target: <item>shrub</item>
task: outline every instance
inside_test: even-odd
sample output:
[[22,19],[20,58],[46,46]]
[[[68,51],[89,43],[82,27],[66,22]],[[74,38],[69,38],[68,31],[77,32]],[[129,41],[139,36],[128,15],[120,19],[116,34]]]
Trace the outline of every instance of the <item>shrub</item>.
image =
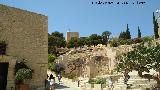
[[93,84],[95,83],[95,80],[93,79],[89,79],[88,83]]
[[141,41],[146,42],[154,40],[154,37],[153,36],[146,36],[141,39],[143,40]]
[[15,75],[16,82],[20,83],[24,80],[27,79],[31,79],[32,77],[32,70],[31,69],[21,68],[23,69],[19,69],[16,73],[16,77]]
[[118,41],[119,45],[129,45],[133,43],[131,39],[119,39]]
[[97,78],[99,79],[96,79],[95,83],[98,84],[106,84],[106,79],[102,78]]
[[15,74],[16,76],[16,72],[20,69],[25,68],[29,69],[29,67],[23,62],[18,62],[20,63],[16,63],[15,66]]
[[95,84],[106,84],[106,79],[102,78],[97,78],[96,80],[92,79],[89,79],[88,83]]
[[50,63],[54,62],[54,61],[56,58],[56,56],[52,54],[48,54],[48,62]]
[[48,69],[52,71],[55,71],[55,67],[53,63],[48,63]]
[[118,41],[117,41],[113,39],[114,40],[112,40],[109,42],[111,47],[117,47],[118,45]]

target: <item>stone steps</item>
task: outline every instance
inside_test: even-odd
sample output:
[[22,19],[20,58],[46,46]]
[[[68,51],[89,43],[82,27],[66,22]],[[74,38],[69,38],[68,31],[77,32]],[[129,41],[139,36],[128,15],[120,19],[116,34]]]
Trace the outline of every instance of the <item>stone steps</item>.
[[[131,75],[129,80],[128,80],[127,84],[131,85],[131,90],[142,90],[139,88],[149,88],[153,86],[156,82],[152,79],[151,78],[150,83],[148,79],[146,79],[139,77],[135,75]],[[118,90],[126,90],[127,86],[127,85],[124,84],[124,80],[123,77],[120,77],[117,82],[115,82],[114,86],[116,87],[113,89]],[[129,90],[128,88],[127,90]]]

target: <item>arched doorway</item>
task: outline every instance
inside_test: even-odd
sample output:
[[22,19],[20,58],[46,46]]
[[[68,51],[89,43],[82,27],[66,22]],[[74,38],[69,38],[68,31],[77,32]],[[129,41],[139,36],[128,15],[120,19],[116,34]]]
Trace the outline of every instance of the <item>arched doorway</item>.
[[8,69],[9,63],[0,63],[0,90],[6,90],[7,82]]

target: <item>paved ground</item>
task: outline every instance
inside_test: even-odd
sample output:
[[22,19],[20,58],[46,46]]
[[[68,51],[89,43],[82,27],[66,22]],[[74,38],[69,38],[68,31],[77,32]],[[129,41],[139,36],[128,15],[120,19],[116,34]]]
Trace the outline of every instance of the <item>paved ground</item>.
[[75,83],[70,80],[63,78],[62,77],[61,83],[60,81],[60,85],[57,79],[56,80],[56,90],[81,90],[83,89],[79,88],[76,82]]
[[56,78],[55,75],[53,72],[47,71],[48,75],[50,75],[52,73],[52,74],[55,78],[56,88],[55,90],[82,90],[82,89],[78,87],[78,83],[76,82],[72,82],[72,80],[62,77],[61,81],[59,84],[57,76]]

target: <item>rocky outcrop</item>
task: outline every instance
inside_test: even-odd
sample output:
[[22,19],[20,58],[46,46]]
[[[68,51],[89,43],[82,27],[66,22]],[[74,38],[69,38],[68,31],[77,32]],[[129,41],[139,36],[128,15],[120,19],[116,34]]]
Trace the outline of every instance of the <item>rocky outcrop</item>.
[[111,74],[111,70],[112,72],[114,68],[116,62],[115,57],[121,53],[127,52],[127,51],[131,50],[131,46],[124,45],[119,47],[107,47],[103,45],[98,45],[96,46],[89,47],[77,48],[71,49],[66,53],[60,56],[56,61],[59,62],[64,63],[66,68],[65,69],[65,74],[73,74],[77,76],[88,77],[95,77],[99,75],[102,75]]

